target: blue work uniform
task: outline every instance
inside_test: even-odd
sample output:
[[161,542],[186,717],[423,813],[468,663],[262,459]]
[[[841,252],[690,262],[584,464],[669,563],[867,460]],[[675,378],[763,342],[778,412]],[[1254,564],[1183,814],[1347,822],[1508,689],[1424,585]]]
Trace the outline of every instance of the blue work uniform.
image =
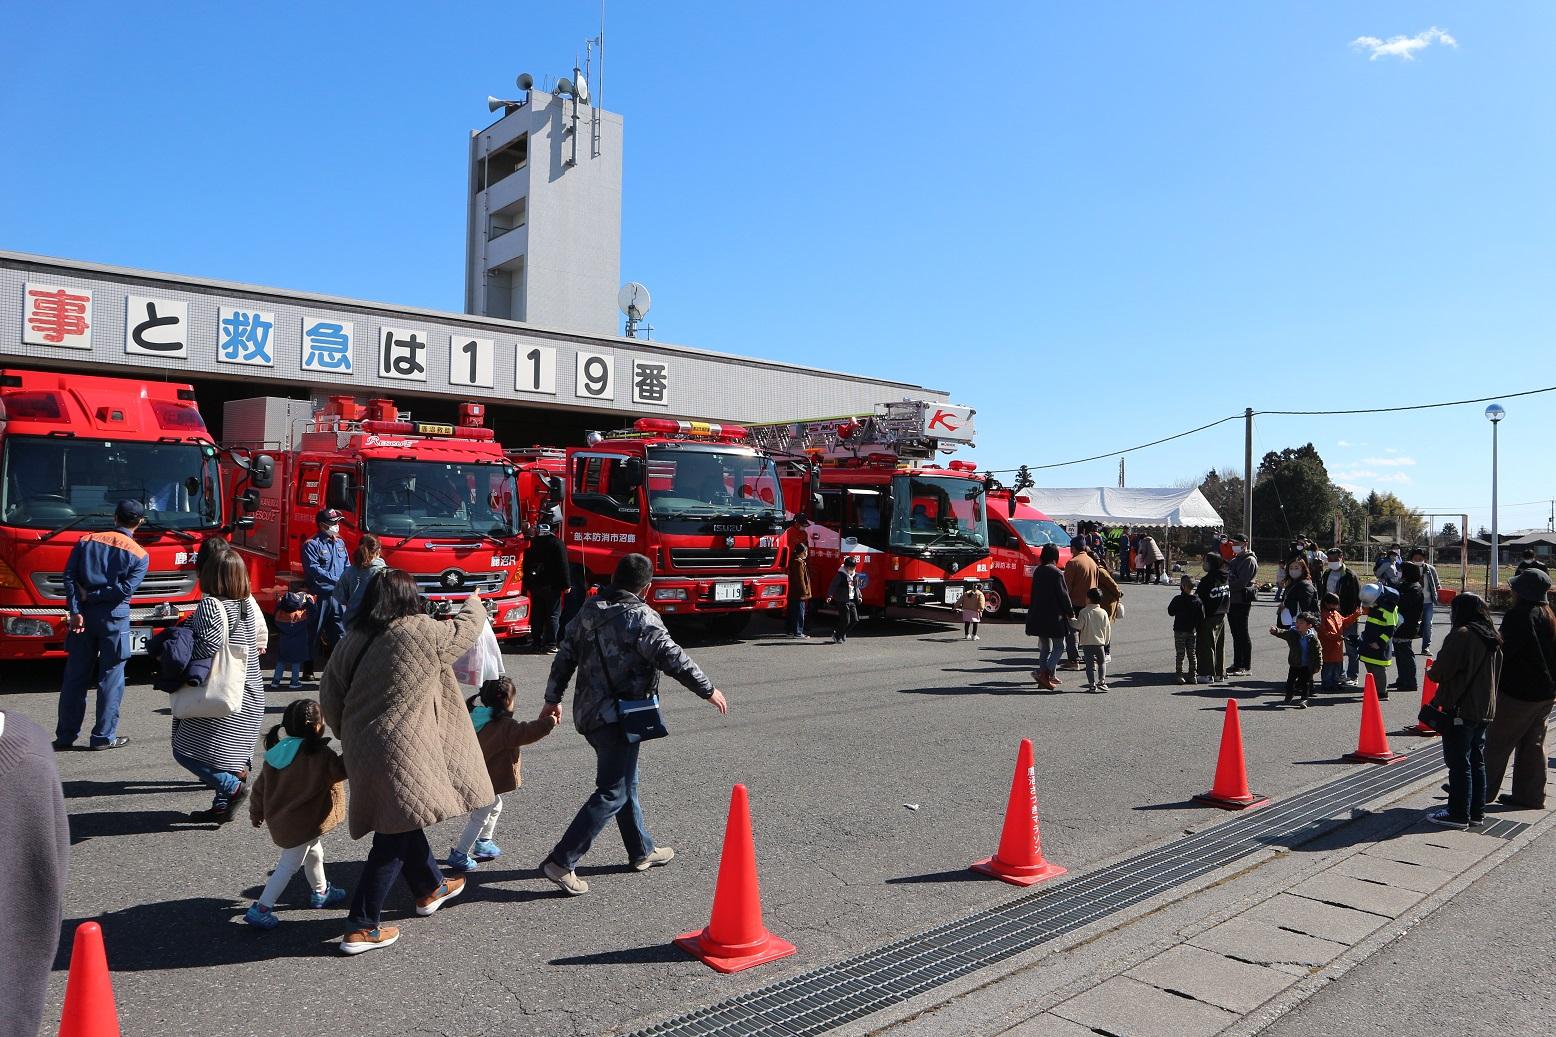
[[306,542],[302,551],[306,583],[316,598],[315,639],[325,650],[324,654],[344,636],[345,630],[344,620],[345,604],[334,599],[333,593],[347,566],[347,553],[344,545],[338,537],[329,537],[320,532]]
[[112,744],[116,735],[120,704],[124,690],[124,666],[131,653],[129,617],[131,600],[148,570],[148,555],[129,530],[121,528],[84,536],[71,551],[63,574],[67,612],[83,616],[84,630],[66,635],[67,660],[61,686],[56,733],[56,744],[71,745],[78,737],[84,720],[87,690],[95,679],[97,685],[96,720],[89,739],[92,746]]

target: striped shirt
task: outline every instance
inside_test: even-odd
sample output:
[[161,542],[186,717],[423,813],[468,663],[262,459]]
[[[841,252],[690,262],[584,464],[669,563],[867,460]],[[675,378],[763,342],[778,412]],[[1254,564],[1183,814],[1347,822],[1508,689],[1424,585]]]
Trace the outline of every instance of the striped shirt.
[[255,626],[263,621],[252,599],[237,601],[205,596],[201,600],[191,621],[195,644],[192,658],[213,659],[222,645],[221,621],[216,610],[220,608],[226,611],[230,642],[243,648],[247,663],[243,702],[237,713],[221,718],[191,718],[173,721],[172,746],[179,754],[222,770],[241,772],[250,767],[265,712],[265,692],[260,666],[261,636]]

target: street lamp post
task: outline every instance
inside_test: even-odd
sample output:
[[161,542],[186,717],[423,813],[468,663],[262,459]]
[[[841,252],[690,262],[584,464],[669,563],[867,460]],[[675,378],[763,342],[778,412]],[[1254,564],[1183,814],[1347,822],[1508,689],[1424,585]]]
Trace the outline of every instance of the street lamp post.
[[1499,584],[1499,536],[1498,513],[1498,427],[1505,414],[1505,410],[1501,405],[1493,403],[1486,408],[1485,415],[1492,424],[1493,428],[1492,486],[1490,552],[1490,584],[1488,588],[1488,597]]

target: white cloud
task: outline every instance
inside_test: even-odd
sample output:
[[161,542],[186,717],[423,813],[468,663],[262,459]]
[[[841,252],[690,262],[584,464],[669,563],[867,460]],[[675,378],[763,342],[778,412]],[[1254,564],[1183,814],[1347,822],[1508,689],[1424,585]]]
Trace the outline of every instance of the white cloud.
[[1380,475],[1377,471],[1362,469],[1357,469],[1341,472],[1332,473],[1331,478],[1342,483],[1365,479],[1375,479]]
[[1373,36],[1361,36],[1351,41],[1351,47],[1359,51],[1367,51],[1371,62],[1380,58],[1395,57],[1405,61],[1414,61],[1417,52],[1426,48],[1436,42],[1448,47],[1457,48],[1458,42],[1453,36],[1435,26],[1412,36],[1397,35],[1386,40]]
[[1347,448],[1353,445],[1349,441],[1345,440],[1338,440],[1336,444],[1338,448]]
[[1396,448],[1385,448],[1385,453],[1392,454],[1396,454],[1400,451]]
[[1410,484],[1412,481],[1409,475],[1403,472],[1396,472],[1378,476],[1372,481],[1379,483]]
[[1377,457],[1365,458],[1359,463],[1367,465],[1389,467],[1413,466],[1418,462],[1411,456],[1399,456],[1397,457]]

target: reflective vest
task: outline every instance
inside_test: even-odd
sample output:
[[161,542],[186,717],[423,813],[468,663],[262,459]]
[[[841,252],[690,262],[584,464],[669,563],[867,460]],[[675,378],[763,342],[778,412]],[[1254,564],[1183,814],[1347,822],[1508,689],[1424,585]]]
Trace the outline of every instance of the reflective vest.
[[1401,620],[1399,593],[1391,588],[1385,588],[1376,603],[1369,608],[1360,630],[1359,658],[1365,664],[1388,667],[1391,656],[1391,642]]

